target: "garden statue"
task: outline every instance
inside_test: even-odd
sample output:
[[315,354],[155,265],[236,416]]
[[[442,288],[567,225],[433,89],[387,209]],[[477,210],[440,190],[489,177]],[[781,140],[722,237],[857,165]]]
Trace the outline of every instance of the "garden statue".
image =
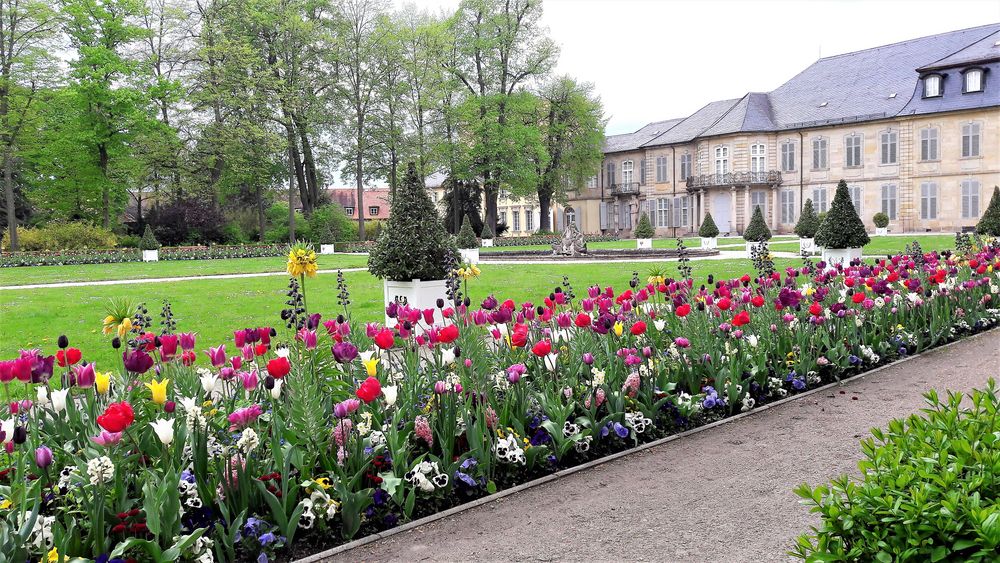
[[587,249],[583,234],[576,228],[575,224],[569,224],[565,230],[562,239],[552,244],[553,255],[562,256],[574,256],[587,253]]

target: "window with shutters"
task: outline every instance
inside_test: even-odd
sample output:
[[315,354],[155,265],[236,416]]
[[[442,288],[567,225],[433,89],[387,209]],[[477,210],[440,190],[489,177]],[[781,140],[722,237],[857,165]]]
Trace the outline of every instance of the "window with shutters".
[[611,188],[615,183],[615,165],[612,161],[606,164],[605,186]]
[[848,191],[850,195],[852,203],[859,217],[863,216],[862,205],[863,201],[862,192],[862,186],[849,186]]
[[660,198],[656,200],[657,208],[657,224],[662,227],[674,226],[671,223],[671,200],[668,198]]
[[576,224],[576,214],[574,208],[569,207],[564,210],[565,218],[565,223],[567,226]]
[[883,165],[892,165],[898,163],[897,157],[898,149],[898,132],[891,130],[887,130],[880,133],[880,163]]
[[761,143],[757,143],[750,146],[751,172],[762,172],[766,171],[766,146]]
[[685,227],[689,225],[689,198],[685,196],[675,198],[673,203],[674,207],[674,222],[673,226],[678,227]]
[[925,182],[921,184],[921,218],[933,220],[937,218],[937,184],[933,182]]
[[715,173],[718,175],[722,175],[729,172],[729,148],[726,146],[720,146],[715,148]]
[[827,192],[826,188],[814,188],[812,200],[814,206],[814,210],[817,214],[826,212],[828,211],[827,196]]
[[753,191],[751,194],[751,215],[756,210],[753,208],[760,208],[766,220],[768,208],[767,209],[768,192],[764,191]]
[[633,161],[627,160],[622,162],[621,171],[622,175],[621,180],[623,186],[627,186],[633,182],[633,178],[634,168]]
[[632,219],[631,206],[628,204],[623,204],[619,206],[619,225],[621,229],[632,229]]
[[656,182],[661,183],[667,181],[667,158],[664,156],[658,156],[656,159]]
[[929,127],[920,130],[921,158],[922,161],[931,161],[938,160],[938,128]]
[[984,73],[982,69],[977,68],[964,71],[963,84],[963,93],[974,93],[983,91],[983,79]]
[[685,180],[689,177],[693,175],[692,160],[692,155],[688,154],[682,154],[680,160],[681,176],[682,180]]
[[887,215],[891,221],[897,219],[897,186],[894,184],[884,184],[881,188],[881,212]]
[[781,219],[781,223],[786,224],[792,224],[796,222],[795,214],[796,210],[795,205],[795,191],[791,190],[782,190],[780,193]]
[[796,170],[796,160],[795,156],[796,148],[795,142],[791,141],[784,141],[781,146],[781,170],[787,172]]
[[981,127],[979,123],[969,123],[962,126],[962,157],[980,157],[980,135]]
[[641,158],[639,167],[640,167],[639,177],[640,177],[639,181],[641,185],[646,185],[646,160]]
[[593,176],[588,179],[587,184],[587,188],[590,189],[595,189],[597,186],[597,176]]
[[863,137],[861,135],[853,134],[845,137],[845,167],[860,167],[863,165],[862,152]]
[[964,180],[961,184],[962,218],[979,219],[979,205],[980,185],[977,180]]
[[826,138],[817,138],[813,140],[813,155],[812,170],[824,170],[828,168],[828,142]]

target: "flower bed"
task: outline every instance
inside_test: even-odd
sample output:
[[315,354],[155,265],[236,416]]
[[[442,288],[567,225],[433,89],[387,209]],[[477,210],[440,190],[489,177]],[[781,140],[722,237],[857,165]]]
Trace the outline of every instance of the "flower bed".
[[[238,328],[231,341],[200,346],[195,332],[178,332],[168,306],[155,322],[144,308],[114,302],[104,320],[105,333],[122,353],[121,365],[83,365],[86,355],[61,337],[56,355],[33,349],[0,364],[0,378],[9,396],[10,414],[1,424],[6,455],[0,454],[0,551],[16,561],[57,554],[104,560],[111,558],[259,561],[295,557],[394,526],[555,471],[713,421],[995,325],[1000,319],[1000,246],[961,256],[916,253],[847,268],[810,264],[787,271],[698,284],[661,278],[633,279],[624,291],[595,287],[577,291],[566,283],[535,303],[518,303],[490,296],[471,308],[462,294],[475,279],[452,285],[458,307],[441,301],[437,310],[418,311],[391,303],[386,312],[399,321],[395,328],[350,322],[346,282],[337,284],[343,313],[330,317],[308,312],[299,280],[291,279],[282,328]],[[311,257],[306,251],[289,255],[293,273],[309,276]],[[438,315],[444,324],[427,324]]]
[[[501,237],[493,239],[495,248],[496,247],[535,245],[544,245],[549,246],[553,243],[562,241],[562,234],[552,234],[550,235],[534,235],[522,237]],[[589,235],[585,237],[587,243],[598,242],[607,242],[620,240],[619,236],[611,235]]]
[[[142,252],[135,249],[112,249],[110,250],[91,250],[56,252],[21,252],[0,254],[0,267],[97,264],[142,261]],[[231,246],[221,245],[205,247],[164,247],[159,249],[159,260],[195,260],[268,257],[283,256],[287,251],[287,245],[239,245]]]

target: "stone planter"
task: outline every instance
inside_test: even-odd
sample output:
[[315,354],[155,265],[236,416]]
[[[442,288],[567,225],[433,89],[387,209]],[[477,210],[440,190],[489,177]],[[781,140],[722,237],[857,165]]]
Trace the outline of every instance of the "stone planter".
[[[440,309],[437,308],[437,299],[447,299],[447,280],[421,280],[417,279],[410,281],[394,281],[385,279],[384,284],[384,304],[387,305],[391,302],[405,303],[412,307],[422,309],[434,309],[435,324],[440,324],[443,320]],[[385,324],[390,327],[395,326],[396,320],[385,316]]]
[[154,262],[158,261],[158,250],[142,250],[142,260],[145,262]]
[[813,254],[815,253],[817,249],[813,238],[799,238],[800,254],[804,253]]
[[494,245],[494,240],[492,239],[482,239],[481,242],[481,246],[484,247],[493,247]]
[[332,244],[321,244],[319,253],[323,255],[330,254],[335,254],[335,244],[331,243]]
[[862,255],[862,248],[846,248],[842,249],[822,248],[822,259],[830,265],[842,264],[847,265],[855,259],[860,259]]
[[717,237],[701,237],[701,249],[717,249]]
[[887,227],[885,228],[876,228],[875,231],[876,236],[883,236],[888,234],[888,229]]
[[636,239],[637,249],[652,249],[652,238],[640,238]]
[[764,245],[766,241],[764,242],[758,242],[746,241],[746,255],[747,259],[752,258],[753,254],[754,247],[758,247]]
[[473,249],[459,249],[460,254],[462,263],[474,264],[478,264],[480,257],[479,258],[480,250],[477,248]]

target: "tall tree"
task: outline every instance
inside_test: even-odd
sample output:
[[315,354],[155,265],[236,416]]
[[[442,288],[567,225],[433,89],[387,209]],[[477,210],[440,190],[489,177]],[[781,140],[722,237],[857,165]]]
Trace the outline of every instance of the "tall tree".
[[603,156],[604,127],[606,123],[601,102],[593,93],[593,85],[588,83],[578,83],[568,76],[560,76],[547,84],[540,90],[539,119],[538,123],[546,157],[539,162],[538,172],[539,180],[537,191],[540,207],[539,227],[543,231],[552,230],[550,206],[553,199],[564,199],[566,191],[582,187],[588,178],[598,172]]
[[11,249],[19,250],[16,209],[18,205],[14,185],[16,153],[29,116],[34,112],[32,106],[36,101],[39,89],[51,74],[51,59],[48,53],[57,29],[57,14],[46,2],[35,0],[0,0],[0,149],[2,153],[4,204]]
[[540,21],[542,9],[540,0],[463,0],[452,22],[452,32],[455,36],[461,56],[450,70],[459,78],[471,99],[467,117],[477,119],[481,123],[470,122],[475,132],[471,146],[473,171],[484,180],[487,223],[496,230],[497,202],[501,184],[515,194],[532,192],[536,185],[534,158],[540,149],[538,136],[524,127],[524,111],[529,109],[529,100],[516,94],[533,82],[546,76],[555,63],[559,50],[547,35]]
[[126,55],[126,50],[147,34],[137,20],[145,10],[141,0],[66,0],[63,7],[66,22],[65,30],[77,55],[70,63],[73,90],[86,109],[81,127],[88,132],[96,161],[101,172],[102,212],[102,225],[110,229],[112,204],[123,204],[125,198],[123,176],[129,172],[129,167],[123,164],[113,171],[112,157],[131,158],[128,140],[147,126],[149,101],[146,93],[141,87],[139,78],[144,70],[137,60]]
[[439,145],[436,125],[440,123],[440,104],[449,93],[455,89],[455,78],[444,71],[453,42],[449,42],[444,19],[432,17],[427,11],[419,11],[410,3],[397,17],[401,45],[407,106],[408,126],[412,134],[412,150],[421,177],[426,178],[439,164],[433,153],[434,147]]

